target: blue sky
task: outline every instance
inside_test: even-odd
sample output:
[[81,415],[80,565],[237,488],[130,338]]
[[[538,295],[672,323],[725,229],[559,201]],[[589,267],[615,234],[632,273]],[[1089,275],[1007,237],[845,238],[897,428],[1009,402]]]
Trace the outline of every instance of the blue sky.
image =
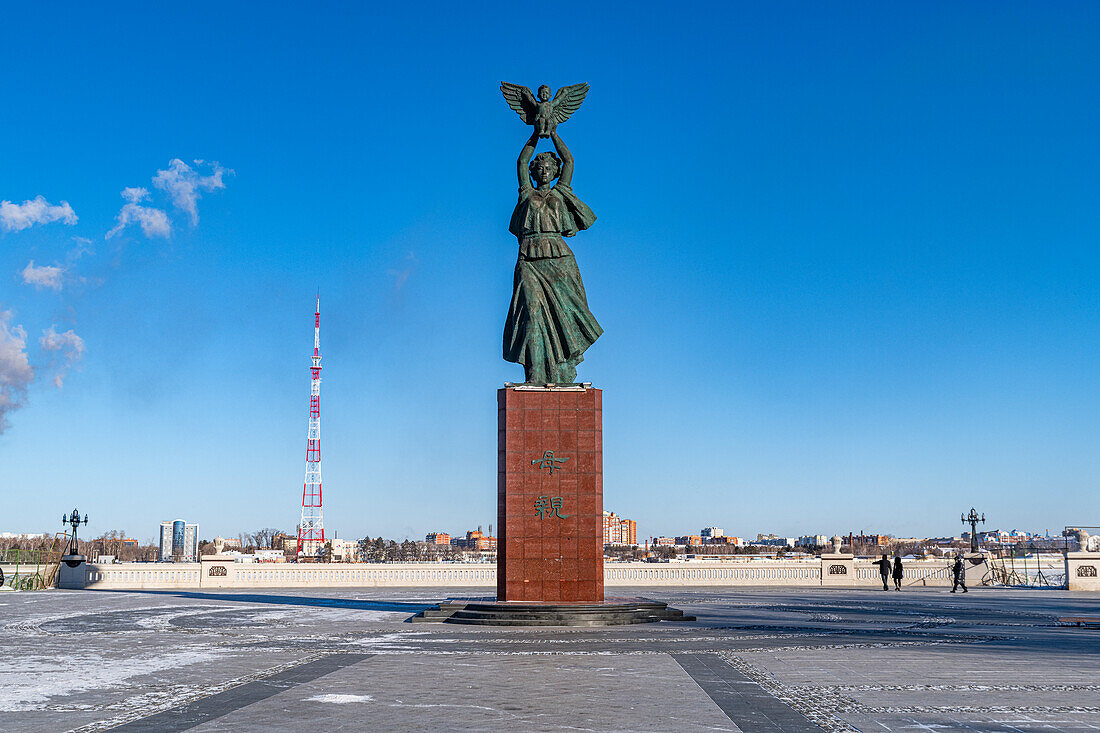
[[572,242],[603,337],[588,351],[578,377],[605,389],[605,507],[638,520],[640,535],[683,534],[716,523],[734,534],[883,531],[901,536],[958,533],[958,514],[974,505],[997,527],[1040,530],[1100,522],[1100,96],[1100,7],[1094,3],[839,3],[425,4],[376,9],[364,3],[236,4],[198,2],[172,8],[150,4],[9,6],[0,33],[0,75],[8,102],[0,126],[0,254],[0,368],[5,385],[1,531],[54,531],[63,510],[87,510],[93,535],[115,527],[145,540],[163,518],[199,521],[203,537],[271,526],[291,530],[299,517],[315,292],[322,296],[324,478],[327,528],[342,536],[417,536],[495,523],[495,389],[523,372],[499,357],[517,244],[506,229],[515,198],[515,158],[528,132],[499,96],[498,83],[592,84],[586,103],[560,131],[577,158],[574,188],[600,219]]

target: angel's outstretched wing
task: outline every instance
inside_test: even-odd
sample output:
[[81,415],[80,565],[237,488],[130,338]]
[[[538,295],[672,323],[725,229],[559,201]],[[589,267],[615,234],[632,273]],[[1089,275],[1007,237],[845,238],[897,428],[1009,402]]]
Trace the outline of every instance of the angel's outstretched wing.
[[580,83],[560,88],[555,95],[553,102],[553,120],[559,124],[565,122],[581,105],[590,87],[587,83]]
[[537,102],[531,90],[526,86],[505,82],[501,82],[500,88],[504,97],[508,104],[523,120],[525,124],[534,124],[537,107]]

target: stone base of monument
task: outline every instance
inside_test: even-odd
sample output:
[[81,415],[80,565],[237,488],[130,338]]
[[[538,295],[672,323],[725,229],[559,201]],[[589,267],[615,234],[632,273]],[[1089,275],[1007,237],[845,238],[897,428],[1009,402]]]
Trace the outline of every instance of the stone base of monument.
[[557,603],[499,602],[486,599],[453,599],[421,612],[407,620],[414,623],[445,623],[499,626],[554,626],[589,627],[651,623],[662,621],[695,621],[695,616],[685,616],[681,610],[669,607],[666,603],[643,598],[609,598],[602,602],[586,603]]
[[597,604],[604,600],[603,543],[603,496],[602,390],[584,383],[558,386],[507,385],[498,390],[498,509],[497,600],[510,602],[564,604],[580,603]]

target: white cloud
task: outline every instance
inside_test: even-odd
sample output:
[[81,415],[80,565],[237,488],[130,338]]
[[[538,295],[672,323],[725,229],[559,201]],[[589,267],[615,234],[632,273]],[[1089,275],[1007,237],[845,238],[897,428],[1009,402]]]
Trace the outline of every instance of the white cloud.
[[33,200],[26,201],[22,204],[15,204],[6,200],[0,202],[0,227],[8,231],[16,231],[28,228],[36,224],[45,224],[60,220],[69,225],[77,224],[78,217],[67,201],[61,201],[59,205],[52,205],[43,196],[39,195]]
[[[233,172],[222,167],[216,162],[209,164],[212,171],[209,175],[202,176],[180,159],[172,159],[167,169],[159,170],[153,179],[154,185],[170,195],[175,206],[189,214],[193,226],[198,224],[197,203],[202,191],[211,191],[225,188],[222,178],[224,174]],[[206,165],[203,160],[194,160],[197,166]]]
[[34,373],[26,353],[26,330],[20,325],[11,325],[12,311],[0,311],[0,434],[8,427],[7,415],[22,407],[28,385],[33,381]]
[[143,187],[127,187],[122,190],[121,194],[124,199],[131,203],[138,203],[148,197],[149,193],[147,189]]
[[62,278],[66,269],[59,266],[36,266],[32,259],[21,273],[24,283],[33,285],[37,289],[48,288],[58,291],[62,290]]
[[66,261],[70,264],[75,262],[85,255],[94,255],[93,240],[83,237],[75,236],[71,238],[77,245],[66,254]]
[[39,341],[40,348],[45,352],[52,352],[60,357],[59,364],[57,359],[51,359],[51,363],[58,363],[58,371],[54,378],[55,385],[60,389],[63,385],[63,381],[69,370],[75,366],[83,357],[85,350],[84,340],[71,329],[60,334],[56,332],[55,327],[51,325],[49,329],[45,331]]
[[410,251],[405,258],[405,266],[400,269],[389,269],[388,274],[394,277],[394,294],[400,294],[406,282],[416,269],[418,262],[414,252]]
[[144,188],[127,187],[122,190],[121,195],[127,202],[122,208],[116,218],[117,225],[108,231],[105,238],[109,239],[118,234],[130,223],[138,223],[147,239],[157,236],[169,237],[171,231],[170,222],[167,214],[164,210],[143,206],[139,202],[148,197],[148,191]]

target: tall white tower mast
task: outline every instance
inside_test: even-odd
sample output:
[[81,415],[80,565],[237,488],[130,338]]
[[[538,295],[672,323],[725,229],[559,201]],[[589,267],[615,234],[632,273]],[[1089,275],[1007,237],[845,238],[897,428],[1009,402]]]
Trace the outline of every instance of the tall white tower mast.
[[322,508],[320,408],[320,386],[321,356],[319,340],[319,296],[318,294],[315,315],[315,331],[314,350],[310,369],[311,375],[311,389],[310,408],[307,437],[306,460],[301,517],[298,530],[297,551],[298,558],[312,558],[318,556],[325,544]]

